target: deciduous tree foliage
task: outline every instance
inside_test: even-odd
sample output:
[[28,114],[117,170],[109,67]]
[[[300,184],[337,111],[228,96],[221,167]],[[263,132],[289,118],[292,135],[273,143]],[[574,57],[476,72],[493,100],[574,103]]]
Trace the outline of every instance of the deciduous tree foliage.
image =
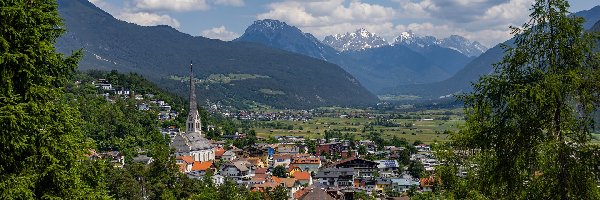
[[494,66],[495,70],[492,74],[481,78],[479,83],[475,84],[474,92],[464,97],[467,115],[466,129],[455,136],[455,144],[467,151],[468,160],[461,165],[470,168],[467,184],[457,182],[454,186],[459,191],[468,191],[472,194],[466,197],[513,199],[596,199],[600,198],[597,186],[598,174],[598,147],[589,144],[593,120],[591,114],[599,104],[599,55],[592,50],[598,38],[594,35],[585,32],[582,27],[583,19],[569,15],[567,2],[563,0],[537,0],[533,7],[530,21],[521,28],[512,28],[516,38],[515,47],[506,46],[506,54],[502,61]]
[[77,111],[67,106],[62,100],[65,84],[69,76],[73,74],[80,56],[79,51],[67,57],[56,52],[54,46],[55,39],[64,32],[55,1],[49,0],[9,0],[0,2],[0,72],[0,199],[66,198],[70,199],[85,196],[92,198],[103,198],[105,191],[102,183],[91,183],[96,179],[82,176],[86,173],[82,160],[86,142],[78,125]]

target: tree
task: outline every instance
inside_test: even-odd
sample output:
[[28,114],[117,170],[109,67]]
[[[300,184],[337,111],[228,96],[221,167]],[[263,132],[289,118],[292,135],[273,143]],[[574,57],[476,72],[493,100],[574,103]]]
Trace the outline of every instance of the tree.
[[408,167],[408,171],[411,176],[415,178],[420,178],[425,171],[425,169],[423,165],[420,162],[416,161],[411,161]]
[[106,198],[103,184],[92,184],[98,186],[94,189],[89,182],[82,179],[83,174],[87,172],[82,163],[84,151],[90,146],[81,133],[77,110],[66,105],[62,99],[66,82],[75,72],[81,53],[77,52],[67,57],[55,51],[54,41],[64,32],[55,1],[47,0],[32,1],[28,0],[15,0],[0,2],[0,17],[3,21],[0,25],[0,125],[0,172],[0,199],[11,199],[16,197],[24,199],[51,198],[64,198],[71,199],[83,196],[91,198]]
[[288,190],[282,186],[280,185],[278,186],[272,190],[271,190],[267,188],[266,193],[268,197],[269,200],[284,200],[289,199]]
[[591,114],[598,105],[600,84],[599,55],[593,52],[598,37],[584,31],[582,27],[583,19],[569,15],[567,2],[563,0],[537,0],[533,7],[530,21],[521,28],[512,28],[516,38],[514,47],[505,45],[506,52],[502,61],[494,66],[494,72],[490,75],[482,77],[478,83],[474,85],[474,91],[463,97],[467,117],[466,128],[454,136],[456,146],[461,150],[470,152],[463,166],[475,166],[467,179],[476,191],[489,198],[502,197],[508,199],[596,199],[600,198],[596,182],[599,177],[597,165],[598,148],[589,144],[592,119]]
[[358,148],[358,154],[361,155],[365,155],[367,154],[367,150],[365,146],[364,145],[360,145]]
[[279,165],[274,168],[273,169],[273,173],[272,171],[273,176],[276,176],[281,178],[285,178],[287,177],[287,173],[285,167],[281,166],[283,165]]

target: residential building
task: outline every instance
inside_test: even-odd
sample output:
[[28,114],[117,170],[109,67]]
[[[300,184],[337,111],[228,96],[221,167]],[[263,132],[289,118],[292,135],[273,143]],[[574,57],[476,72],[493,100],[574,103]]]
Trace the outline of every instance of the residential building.
[[373,177],[373,173],[377,170],[377,165],[379,165],[379,163],[364,159],[360,158],[349,158],[337,162],[333,164],[334,167],[339,168],[347,168],[352,169],[354,170],[357,177]]
[[319,171],[315,176],[316,181],[321,184],[324,185],[328,186],[345,187],[351,187],[353,184],[355,173],[354,169],[350,168],[326,168],[319,170]]

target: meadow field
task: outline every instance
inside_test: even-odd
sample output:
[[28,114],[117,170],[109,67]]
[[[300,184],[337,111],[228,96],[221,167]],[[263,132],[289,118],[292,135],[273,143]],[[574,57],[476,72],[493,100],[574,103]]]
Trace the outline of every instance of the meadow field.
[[328,110],[309,120],[305,121],[292,121],[288,120],[268,121],[260,121],[254,122],[254,129],[259,137],[290,136],[303,136],[309,138],[323,138],[325,130],[353,134],[356,139],[366,139],[371,132],[380,132],[383,138],[391,138],[394,136],[405,139],[410,142],[418,140],[428,143],[439,141],[441,142],[449,140],[450,133],[458,131],[464,123],[464,117],[462,113],[462,109],[448,109],[396,112],[385,112],[373,110],[351,109],[346,109],[338,108],[336,109]]

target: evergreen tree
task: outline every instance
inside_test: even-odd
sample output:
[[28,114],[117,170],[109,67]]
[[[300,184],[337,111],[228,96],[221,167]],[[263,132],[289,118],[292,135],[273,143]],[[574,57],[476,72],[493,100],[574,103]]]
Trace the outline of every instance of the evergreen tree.
[[276,176],[282,178],[286,178],[288,173],[287,174],[286,168],[281,165],[279,165],[273,168],[273,173],[272,171],[273,176]]
[[58,14],[56,1],[51,0],[13,0],[0,2],[0,62],[0,141],[0,199],[66,198],[71,199],[84,196],[92,198],[102,198],[105,192],[103,183],[89,183],[95,179],[83,176],[87,171],[82,162],[87,144],[79,127],[80,123],[76,109],[71,108],[63,101],[64,87],[69,77],[74,73],[81,54],[77,52],[68,58],[56,52],[54,42],[64,31]]
[[464,97],[467,116],[467,128],[455,136],[455,144],[463,150],[469,158],[462,166],[472,167],[468,179],[469,184],[458,184],[473,186],[471,190],[477,192],[487,198],[520,199],[596,199],[600,198],[597,186],[598,172],[597,147],[589,145],[592,121],[591,113],[598,107],[600,75],[598,54],[593,52],[598,37],[584,31],[582,27],[583,19],[569,15],[568,2],[561,0],[537,0],[533,7],[530,21],[521,28],[512,28],[516,38],[514,47],[505,46],[506,54],[502,61],[494,66],[494,73],[484,77],[474,86],[474,92]]

